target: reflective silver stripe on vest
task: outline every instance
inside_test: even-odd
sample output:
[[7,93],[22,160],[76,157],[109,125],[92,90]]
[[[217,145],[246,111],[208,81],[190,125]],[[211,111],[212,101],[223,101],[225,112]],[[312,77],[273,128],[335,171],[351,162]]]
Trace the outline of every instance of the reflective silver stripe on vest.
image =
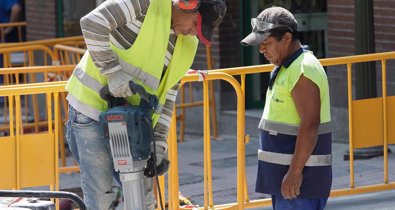
[[[278,133],[290,135],[298,135],[298,132],[299,126],[297,126],[290,124],[275,122],[267,120],[266,120],[262,118],[260,122],[258,127],[263,130],[268,131],[270,134],[275,135]],[[332,132],[332,129],[331,122],[327,122],[325,123],[321,123],[318,130],[318,134],[323,134]]]
[[[282,165],[290,165],[293,155],[294,154],[287,154],[277,153],[265,151],[259,149],[258,152],[258,159],[265,162]],[[329,155],[311,155],[305,165],[306,166],[327,166],[331,165],[332,161],[332,157],[331,154],[327,154]]]
[[151,75],[132,65],[124,61],[120,58],[119,57],[119,62],[121,66],[123,71],[124,71],[131,76],[136,78],[144,84],[152,89],[157,90],[160,82],[160,80]]
[[70,93],[69,93],[66,98],[71,106],[76,110],[80,112],[94,120],[99,121],[99,116],[101,112],[87,105],[80,101]]
[[77,66],[73,73],[74,76],[83,84],[89,88],[93,90],[99,94],[100,94],[100,91],[103,87],[103,85],[93,78],[86,73],[78,66]]

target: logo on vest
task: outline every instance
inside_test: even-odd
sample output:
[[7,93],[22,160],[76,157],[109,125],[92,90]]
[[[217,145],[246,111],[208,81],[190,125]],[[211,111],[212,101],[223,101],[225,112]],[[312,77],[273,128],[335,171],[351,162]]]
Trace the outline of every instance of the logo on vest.
[[273,98],[273,101],[279,103],[284,103],[284,101],[277,98]]

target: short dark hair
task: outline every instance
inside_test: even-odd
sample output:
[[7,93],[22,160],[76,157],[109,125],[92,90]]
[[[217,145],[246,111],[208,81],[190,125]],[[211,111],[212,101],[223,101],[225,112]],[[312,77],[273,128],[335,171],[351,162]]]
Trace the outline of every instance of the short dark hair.
[[285,34],[286,33],[288,32],[292,34],[292,41],[296,41],[299,40],[299,36],[297,31],[291,31],[289,28],[285,27],[278,27],[280,28],[275,28],[269,31],[270,33],[269,37],[274,37],[277,41],[281,41],[281,40]]

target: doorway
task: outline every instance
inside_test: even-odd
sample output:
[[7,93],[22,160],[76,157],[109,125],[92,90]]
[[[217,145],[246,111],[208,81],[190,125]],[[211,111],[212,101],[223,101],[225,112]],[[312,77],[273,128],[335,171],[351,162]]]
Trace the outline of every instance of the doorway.
[[[327,53],[327,0],[252,0],[248,1],[244,1],[243,10],[243,37],[247,36],[251,31],[250,19],[257,16],[260,12],[269,7],[274,6],[280,6],[289,10],[295,17],[298,22],[298,31],[301,43],[303,45],[311,51],[312,51],[317,58],[324,58]],[[246,109],[262,109],[265,102],[266,91],[268,86],[269,77],[270,73],[259,73],[261,74],[248,75],[246,79]],[[263,56],[259,54],[258,47],[247,47],[243,51],[243,65],[249,65],[268,64],[268,62]]]

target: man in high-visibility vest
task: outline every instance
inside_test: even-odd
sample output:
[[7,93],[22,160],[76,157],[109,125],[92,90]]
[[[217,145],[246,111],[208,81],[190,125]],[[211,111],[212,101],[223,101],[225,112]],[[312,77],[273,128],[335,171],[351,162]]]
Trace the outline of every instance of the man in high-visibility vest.
[[[112,190],[113,166],[109,143],[101,134],[101,128],[98,122],[100,113],[108,109],[107,102],[100,97],[100,91],[104,86],[108,85],[111,94],[116,97],[124,97],[130,104],[138,105],[141,98],[129,88],[129,80],[140,85],[149,93],[157,96],[159,104],[153,115],[154,137],[156,144],[157,164],[167,157],[167,145],[166,140],[180,80],[191,66],[196,52],[198,41],[195,34],[205,43],[209,45],[213,30],[222,20],[226,12],[226,6],[224,0],[107,0],[91,12],[81,19],[81,28],[88,50],[77,66],[67,84],[69,108],[69,119],[67,125],[67,139],[72,152],[79,164],[81,171],[81,182],[85,203],[88,209],[95,210],[106,210],[110,209],[115,196]],[[152,180],[148,178],[145,182],[146,188],[146,201],[148,209],[153,210],[155,205],[152,190]]]
[[327,77],[323,67],[312,53],[303,49],[298,39],[297,22],[293,15],[286,9],[279,7],[272,7],[266,9],[259,14],[257,18],[251,18],[252,33],[242,40],[243,45],[259,45],[259,50],[270,63],[274,64],[275,68],[271,73],[263,115],[259,124],[260,134],[260,143],[258,153],[259,164],[256,185],[256,192],[270,194],[272,197],[273,209],[278,210],[290,209],[295,210],[319,210],[324,209],[330,192],[332,180],[331,155],[331,126],[329,92]]

